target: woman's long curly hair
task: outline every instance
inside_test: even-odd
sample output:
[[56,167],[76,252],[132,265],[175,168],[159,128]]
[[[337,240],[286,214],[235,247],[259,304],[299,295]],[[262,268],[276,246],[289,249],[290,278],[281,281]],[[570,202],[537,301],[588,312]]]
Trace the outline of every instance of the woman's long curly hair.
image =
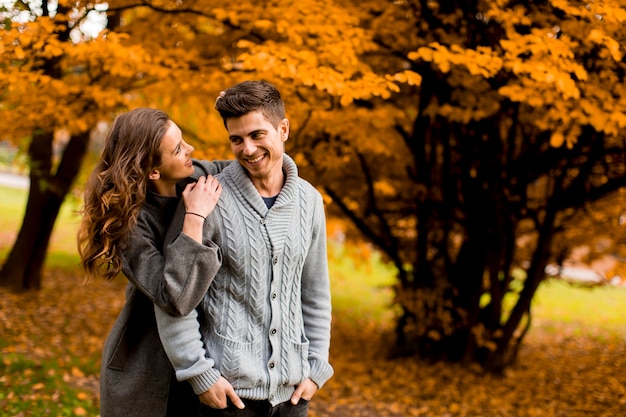
[[138,213],[145,201],[150,172],[161,164],[160,144],[168,128],[170,118],[163,111],[147,108],[138,108],[118,116],[109,130],[100,160],[90,175],[84,189],[84,205],[82,211],[82,219],[78,234],[78,249],[81,259],[81,264],[88,277],[102,276],[108,280],[113,279],[122,269],[122,253],[127,243],[129,235],[136,225]]

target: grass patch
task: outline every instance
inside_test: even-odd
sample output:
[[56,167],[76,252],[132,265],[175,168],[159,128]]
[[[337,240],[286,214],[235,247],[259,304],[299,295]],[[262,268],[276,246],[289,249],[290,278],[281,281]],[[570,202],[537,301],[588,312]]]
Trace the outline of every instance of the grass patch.
[[[76,268],[79,264],[76,242],[76,236],[81,216],[77,213],[80,208],[79,204],[75,198],[69,196],[62,206],[51,236],[50,245],[44,266],[60,268]],[[28,194],[27,190],[0,186],[0,192],[2,198],[0,202],[0,211],[2,215],[0,219],[0,244],[0,258],[5,260],[22,224],[24,212],[26,208]]]
[[0,216],[0,228],[3,230],[15,230],[17,224],[21,224],[22,217],[24,212],[27,200],[27,194],[25,190],[0,186],[0,192],[2,196],[0,200],[0,208],[2,212],[2,216]]
[[347,248],[330,240],[328,247],[329,259],[329,271],[331,282],[331,288],[333,308],[335,315],[341,315],[342,320],[348,320],[356,323],[374,321],[378,323],[384,322],[391,318],[392,313],[390,306],[393,295],[392,287],[395,277],[393,269],[383,264],[378,254],[374,252],[364,254]]
[[21,354],[10,354],[3,356],[0,366],[0,380],[3,388],[0,392],[0,408],[2,415],[13,416],[34,416],[51,415],[63,417],[80,416],[94,416],[99,414],[97,403],[92,392],[75,387],[72,382],[84,377],[77,368],[73,368],[69,371],[63,369],[54,361],[49,361],[36,362]]
[[561,325],[573,327],[576,334],[595,334],[600,329],[611,334],[623,334],[626,330],[626,311],[623,307],[626,303],[626,288],[609,286],[593,287],[578,286],[556,279],[548,279],[541,284],[534,299],[532,309],[536,326],[540,325],[556,332],[561,330]]

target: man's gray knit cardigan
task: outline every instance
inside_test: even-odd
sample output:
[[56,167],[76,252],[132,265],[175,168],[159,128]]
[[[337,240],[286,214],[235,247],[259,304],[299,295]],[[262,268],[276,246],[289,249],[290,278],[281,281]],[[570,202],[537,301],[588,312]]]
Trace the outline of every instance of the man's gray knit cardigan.
[[[289,400],[297,384],[309,377],[320,387],[332,376],[333,370],[328,360],[330,339],[331,305],[327,259],[324,206],[320,193],[310,184],[299,177],[295,162],[285,154],[283,160],[285,183],[273,206],[269,210],[240,163],[233,163],[218,175],[223,191],[216,207],[205,223],[204,237],[218,244],[222,251],[223,263],[198,310],[185,317],[174,317],[155,306],[156,317],[163,346],[176,371],[177,379],[190,381],[197,395],[209,389],[221,375],[230,382],[241,399],[268,400],[274,405]],[[179,206],[165,240],[166,245],[179,234],[184,215],[184,207]],[[177,244],[181,260],[195,245],[188,242],[189,246]]]

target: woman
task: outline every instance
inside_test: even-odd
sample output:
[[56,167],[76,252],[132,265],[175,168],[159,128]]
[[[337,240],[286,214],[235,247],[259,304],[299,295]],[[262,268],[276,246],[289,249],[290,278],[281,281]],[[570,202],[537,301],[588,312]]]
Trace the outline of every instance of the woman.
[[[192,160],[190,156],[194,148],[183,140],[181,130],[160,110],[139,108],[118,116],[109,131],[103,152],[85,187],[83,216],[78,235],[78,244],[82,265],[88,277],[102,276],[112,280],[121,270],[130,281],[126,291],[126,302],[105,343],[100,374],[101,416],[160,416],[193,415],[198,406],[198,400],[188,385],[176,381],[171,364],[164,352],[158,334],[154,314],[154,304],[174,314],[189,314],[202,299],[221,264],[219,248],[211,241],[202,241],[203,220],[211,213],[221,193],[219,183],[211,175],[220,171],[229,161],[215,163]],[[178,203],[177,184],[190,177],[198,180],[188,183],[181,192],[186,211],[183,230],[170,247],[182,242],[193,243],[195,250],[177,262],[177,274],[168,274],[167,248],[162,248],[163,238]]]

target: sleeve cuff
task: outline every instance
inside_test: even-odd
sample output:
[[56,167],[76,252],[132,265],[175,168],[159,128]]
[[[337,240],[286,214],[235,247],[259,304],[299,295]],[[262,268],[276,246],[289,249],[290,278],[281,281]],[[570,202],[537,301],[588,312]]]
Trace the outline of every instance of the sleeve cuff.
[[324,362],[317,360],[311,360],[310,364],[311,366],[311,371],[309,377],[311,380],[317,384],[318,388],[322,388],[323,385],[333,376],[334,372],[333,368],[328,362]]
[[215,384],[221,375],[219,371],[214,368],[212,368],[207,371],[199,375],[192,377],[188,380],[192,387],[195,394],[199,395],[205,392]]

